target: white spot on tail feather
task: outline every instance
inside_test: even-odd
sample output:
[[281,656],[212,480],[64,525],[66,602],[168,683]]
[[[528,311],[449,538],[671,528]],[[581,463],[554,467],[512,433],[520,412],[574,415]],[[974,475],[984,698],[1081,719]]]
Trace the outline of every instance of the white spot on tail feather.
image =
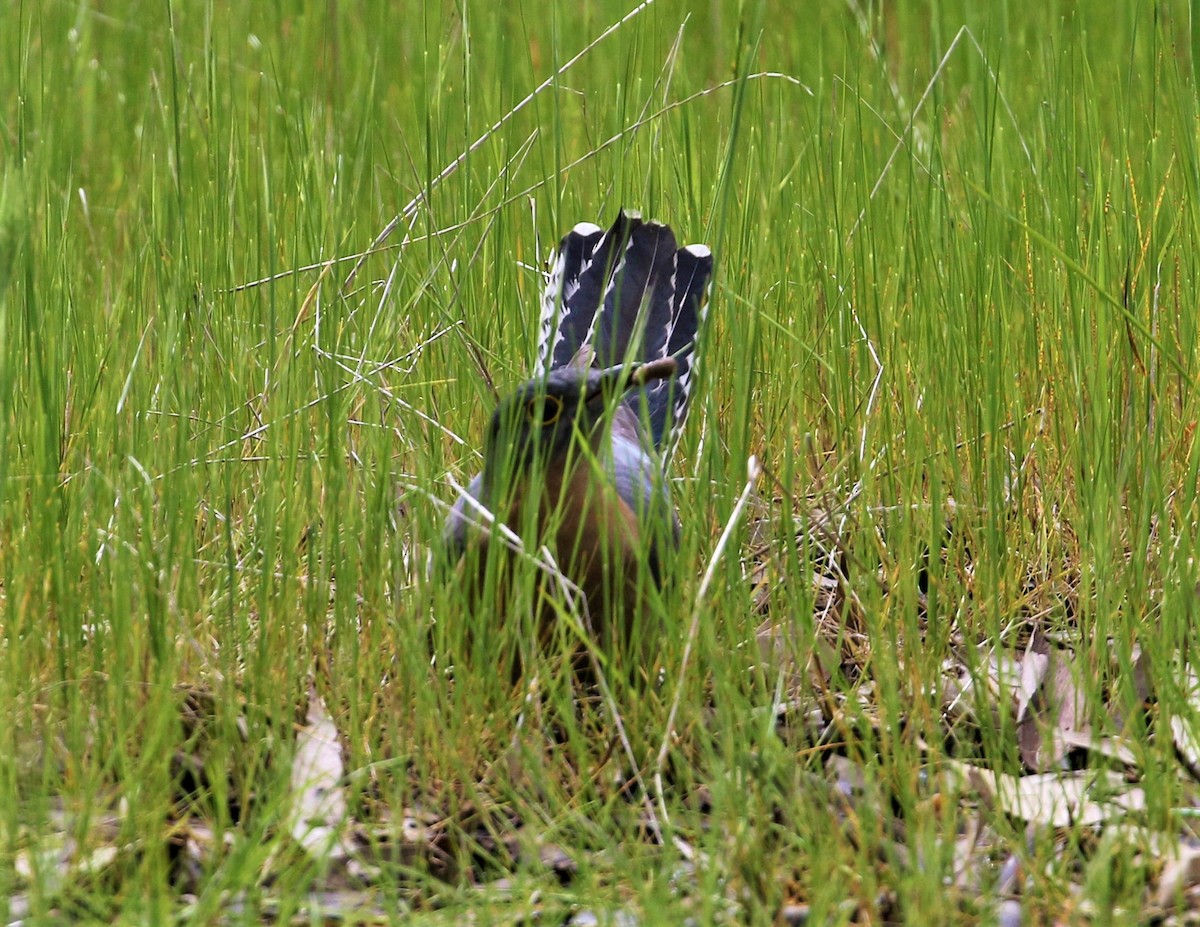
[[[662,458],[664,465],[670,461],[682,435],[690,410],[690,397],[704,361],[704,346],[702,336],[705,330],[713,282],[711,276],[699,297],[700,303],[697,309],[697,330],[685,362],[681,365],[677,378],[677,392],[663,446]],[[711,255],[710,249],[703,245],[690,245],[685,250],[702,259]]]
[[541,300],[541,311],[537,357],[535,368],[535,376],[541,377],[546,372],[546,368],[553,351],[552,337],[556,335],[557,326],[556,321],[561,303],[560,297],[561,279],[565,263],[565,255],[552,251],[547,262],[551,269],[547,273]]

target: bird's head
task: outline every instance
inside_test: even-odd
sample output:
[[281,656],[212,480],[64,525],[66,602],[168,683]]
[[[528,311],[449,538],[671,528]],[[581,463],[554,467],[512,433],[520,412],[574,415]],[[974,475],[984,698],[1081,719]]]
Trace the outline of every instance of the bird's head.
[[483,481],[485,495],[489,495],[506,479],[567,455],[575,441],[588,441],[622,395],[656,380],[668,379],[676,373],[677,363],[670,357],[643,363],[632,363],[601,369],[578,366],[569,366],[553,370],[545,377],[527,381],[499,403],[490,420],[486,436]]

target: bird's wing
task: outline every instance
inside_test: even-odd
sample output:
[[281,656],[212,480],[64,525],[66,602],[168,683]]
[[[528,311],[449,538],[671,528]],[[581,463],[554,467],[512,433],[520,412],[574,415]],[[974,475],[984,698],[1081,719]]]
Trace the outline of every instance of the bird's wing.
[[661,526],[661,532],[651,532],[652,551],[657,551],[657,542],[666,541],[674,545],[679,542],[680,526],[669,492],[661,465],[647,446],[637,419],[629,407],[622,405],[615,412],[611,431],[610,464],[612,481],[619,497],[630,508],[641,524],[652,527]]
[[464,493],[460,494],[447,518],[443,533],[445,545],[453,560],[465,553],[469,532],[480,523],[481,519],[474,510],[474,506],[468,501],[468,497],[477,503],[481,501],[482,485],[482,474],[478,474],[471,480]]

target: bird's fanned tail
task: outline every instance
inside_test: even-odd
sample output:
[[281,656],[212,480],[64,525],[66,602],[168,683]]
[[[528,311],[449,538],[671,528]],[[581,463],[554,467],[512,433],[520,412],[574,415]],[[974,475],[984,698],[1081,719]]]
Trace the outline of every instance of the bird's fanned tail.
[[551,262],[543,301],[537,376],[571,364],[600,367],[674,357],[679,372],[670,380],[656,381],[642,392],[631,393],[626,402],[640,415],[644,411],[655,446],[670,445],[686,419],[695,367],[696,349],[713,262],[710,250],[701,244],[678,248],[672,229],[661,223],[643,220],[638,213],[622,210],[607,232],[589,223],[581,223],[565,236]]

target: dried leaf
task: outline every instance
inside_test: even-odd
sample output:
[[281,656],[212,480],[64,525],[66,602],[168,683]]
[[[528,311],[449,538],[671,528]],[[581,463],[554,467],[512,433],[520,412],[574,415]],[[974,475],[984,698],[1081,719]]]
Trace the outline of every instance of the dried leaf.
[[1167,909],[1174,907],[1176,902],[1187,890],[1200,884],[1200,847],[1188,846],[1181,847],[1180,854],[1167,862],[1163,870],[1156,895],[1157,902],[1162,908]]
[[1053,669],[1052,682],[1046,693],[1048,698],[1048,709],[1058,731],[1068,735],[1090,730],[1090,726],[1085,720],[1085,694],[1076,682],[1076,675],[1073,671],[1074,656],[1059,651],[1053,658]]
[[[1132,667],[1126,686],[1119,687],[1114,691],[1109,703],[1109,708],[1113,721],[1114,730],[1126,730],[1130,723],[1129,712],[1139,713],[1154,696],[1150,662],[1149,658],[1139,645],[1135,644],[1132,649],[1131,656]],[[1134,697],[1132,702],[1128,701],[1125,693],[1131,686]]]
[[1003,691],[1011,694],[1019,692],[1022,687],[1023,667],[1020,659],[1002,653],[992,655],[989,659],[987,665],[987,679],[990,691],[995,697],[999,697]]
[[1042,731],[1037,716],[1033,714],[1027,714],[1017,725],[1017,739],[1018,751],[1022,762],[1027,769],[1038,771],[1046,771],[1040,760],[1043,752],[1043,744]]
[[1064,754],[1072,750],[1085,750],[1108,759],[1116,761],[1132,768],[1138,768],[1138,757],[1125,741],[1115,737],[1097,737],[1088,729],[1079,731],[1060,730],[1054,733],[1056,748]]
[[1194,777],[1200,778],[1200,734],[1197,730],[1195,721],[1196,709],[1200,707],[1200,680],[1194,667],[1189,665],[1186,669],[1180,687],[1186,695],[1188,705],[1193,709],[1186,718],[1179,714],[1175,714],[1169,719],[1174,745],[1181,761],[1186,765]]
[[1051,660],[1049,655],[1027,651],[1020,663],[1019,685],[1013,694],[1016,700],[1015,718],[1019,723],[1027,717],[1030,707],[1041,689],[1050,669]]
[[1042,674],[1042,684],[1038,696],[1026,704],[1027,710],[1023,717],[1018,707],[1018,743],[1022,760],[1030,770],[1044,772],[1060,768],[1075,739],[1091,729],[1084,720],[1085,697],[1077,684],[1073,670],[1074,656],[1064,651],[1053,650],[1045,658],[1047,671]]
[[1026,922],[1020,902],[1011,899],[1000,902],[996,910],[997,924],[1001,927],[1018,927]]
[[1129,784],[1119,773],[1104,771],[1085,771],[1069,774],[1041,774],[1017,777],[966,764],[952,763],[949,767],[951,774],[976,791],[991,805],[1014,818],[1043,827],[1057,828],[1096,825],[1146,808],[1145,791]]
[[866,775],[862,767],[846,757],[835,754],[831,754],[827,759],[825,766],[828,777],[833,782],[840,793],[847,799],[852,799],[856,796],[863,794],[866,787]]
[[314,858],[327,858],[337,849],[341,858],[349,854],[341,839],[346,827],[347,805],[341,787],[344,771],[344,763],[335,723],[314,687],[310,691],[305,726],[299,730],[291,775],[291,813],[289,817],[289,829],[294,839]]

